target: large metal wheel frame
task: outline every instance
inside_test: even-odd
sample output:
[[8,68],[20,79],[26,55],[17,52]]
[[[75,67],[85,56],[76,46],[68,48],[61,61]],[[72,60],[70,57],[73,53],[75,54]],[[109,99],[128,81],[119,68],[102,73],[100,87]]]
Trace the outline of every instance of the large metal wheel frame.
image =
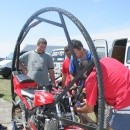
[[[66,25],[64,18],[65,17],[66,17],[72,21],[77,27],[80,31],[84,38],[93,56],[94,66],[95,64],[97,78],[98,84],[98,95],[99,93],[98,100],[99,107],[98,110],[98,123],[96,128],[95,128],[97,130],[103,130],[104,120],[104,95],[103,88],[102,75],[99,60],[95,47],[92,40],[87,31],[80,21],[73,15],[67,11],[59,8],[53,7],[48,7],[39,10],[32,15],[26,22],[21,31],[18,37],[14,51],[14,53],[12,65],[12,71],[20,70],[19,69],[19,60],[20,46],[22,42],[31,28],[35,27],[37,25],[42,22],[46,22],[46,23],[50,24],[63,28],[63,30],[65,34],[69,46],[72,47],[71,41],[70,38]],[[59,17],[61,21],[61,23],[59,23],[52,21],[48,20],[44,18],[39,17],[40,14],[48,12],[51,11],[55,12],[59,14]],[[13,83],[13,78],[11,75],[11,84],[12,100],[15,100],[14,86]],[[86,128],[89,130],[93,130],[95,129],[94,128],[88,127],[86,124]],[[64,93],[60,96],[64,96],[65,91]],[[16,65],[15,66],[15,61],[17,61]],[[79,126],[81,125],[80,123]],[[84,124],[83,126],[85,126]]]

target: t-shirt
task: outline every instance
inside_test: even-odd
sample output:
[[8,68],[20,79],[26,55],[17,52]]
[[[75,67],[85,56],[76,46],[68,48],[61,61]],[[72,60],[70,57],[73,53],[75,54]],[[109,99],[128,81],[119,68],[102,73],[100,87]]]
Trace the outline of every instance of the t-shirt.
[[[104,95],[106,103],[112,106],[116,109],[118,110],[119,109],[126,108],[124,107],[130,106],[130,70],[121,63],[118,61],[112,58],[102,58],[100,61],[101,68],[103,81],[104,87]],[[93,70],[86,80],[85,82],[86,94],[87,104],[90,105],[95,105],[98,98],[97,83],[96,75],[96,71],[94,68]]]
[[[71,56],[70,64],[69,68],[69,72],[73,75],[75,75],[77,70],[76,69],[76,65],[75,65],[73,56]],[[89,61],[91,58],[91,52],[87,50],[86,53],[86,55],[83,60]],[[77,59],[78,63],[80,64],[81,63],[80,59]]]
[[63,61],[62,69],[62,73],[67,75],[65,83],[65,86],[68,86],[71,80],[71,75],[70,77],[69,68],[70,60],[71,59],[67,58]]
[[34,52],[36,51],[30,51],[24,54],[20,57],[20,62],[23,63],[26,67],[27,65],[28,72],[28,76],[33,79],[38,83],[38,85],[42,86],[43,85],[47,85],[51,84],[49,82],[48,71],[49,69],[53,69],[54,67],[53,60],[51,56],[49,54],[45,53],[39,53],[41,54]]

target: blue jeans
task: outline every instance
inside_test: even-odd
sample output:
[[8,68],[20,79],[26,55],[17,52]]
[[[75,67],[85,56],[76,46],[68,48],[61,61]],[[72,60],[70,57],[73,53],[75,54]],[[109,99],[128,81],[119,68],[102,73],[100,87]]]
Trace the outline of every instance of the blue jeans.
[[125,114],[113,113],[112,111],[110,118],[109,125],[112,130],[130,130],[130,114]]

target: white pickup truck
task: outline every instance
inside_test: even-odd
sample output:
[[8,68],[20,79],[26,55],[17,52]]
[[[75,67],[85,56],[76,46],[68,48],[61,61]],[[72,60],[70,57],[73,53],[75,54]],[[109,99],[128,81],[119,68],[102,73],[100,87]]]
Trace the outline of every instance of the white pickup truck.
[[118,39],[114,40],[111,51],[111,56],[110,54],[111,57],[116,59],[122,63],[130,69],[130,40],[129,42],[128,38],[121,38],[123,39]]
[[[11,74],[11,70],[13,55],[13,50],[4,60],[0,61],[0,75],[1,75],[5,78],[9,78]],[[31,44],[27,44],[23,46],[21,46],[21,50],[20,53],[21,51],[20,55],[21,55],[26,52],[34,49],[36,45]]]

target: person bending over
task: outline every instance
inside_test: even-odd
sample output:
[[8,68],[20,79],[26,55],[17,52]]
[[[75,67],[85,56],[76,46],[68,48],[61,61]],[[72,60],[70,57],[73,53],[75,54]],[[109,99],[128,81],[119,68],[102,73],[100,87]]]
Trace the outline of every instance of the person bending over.
[[[112,106],[113,109],[111,113],[109,124],[110,130],[130,130],[130,70],[121,63],[115,59],[111,58],[104,58],[100,59],[100,64],[103,78],[104,90],[104,96],[105,100],[108,105]],[[98,99],[98,91],[97,84],[96,71],[94,67],[92,71],[86,80],[85,82],[86,96],[86,104],[82,107],[77,107],[77,110],[78,112],[89,113],[94,111],[94,106],[95,106]]]

